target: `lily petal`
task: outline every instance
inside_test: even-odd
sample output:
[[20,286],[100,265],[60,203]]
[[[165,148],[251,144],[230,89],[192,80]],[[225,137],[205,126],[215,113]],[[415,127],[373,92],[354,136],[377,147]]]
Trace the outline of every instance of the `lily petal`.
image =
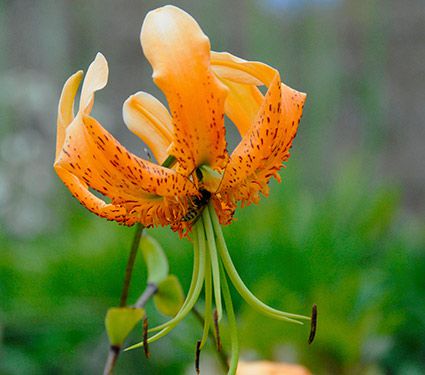
[[107,85],[109,71],[107,62],[102,53],[97,53],[95,60],[91,64],[88,69],[82,88],[80,100],[79,111],[86,114],[89,114],[92,108],[94,101],[94,93],[99,90],[103,89]]
[[71,192],[73,196],[79,200],[82,205],[92,212],[101,217],[102,217],[119,222],[125,221],[126,212],[125,208],[106,203],[89,191],[87,185],[67,170],[55,164],[55,170],[65,185]]
[[229,89],[227,98],[225,104],[225,114],[230,118],[237,128],[242,138],[251,127],[257,115],[264,98],[259,89],[254,85],[239,83],[223,78],[222,81],[227,87]]
[[129,129],[140,138],[149,147],[158,163],[161,164],[165,161],[168,155],[167,151],[173,139],[173,128],[171,116],[163,104],[151,95],[143,92],[138,92],[127,99],[123,106],[123,115],[124,121]]
[[215,77],[210,68],[210,44],[208,39],[194,19],[187,13],[173,6],[166,6],[150,12],[146,17],[141,30],[141,42],[144,53],[153,67],[153,78],[155,82],[164,93],[168,101],[174,124],[174,136],[171,153],[179,162],[182,173],[189,174],[198,167],[205,164],[213,168],[222,167],[226,164],[227,158],[224,122],[224,102],[226,94],[226,87]]
[[226,52],[217,52],[211,51],[211,65],[214,72],[221,78],[227,79],[239,83],[254,85],[258,86],[263,85],[269,86],[273,80],[277,72],[275,69],[266,64],[255,61],[248,61],[235,56]]
[[212,69],[217,76],[226,86],[229,90],[225,105],[225,113],[230,118],[237,128],[242,138],[251,127],[257,115],[264,97],[256,86],[264,85],[269,86],[273,79],[278,74],[277,70],[263,63],[254,61],[247,61],[226,52],[217,52],[211,51],[211,63]]
[[67,128],[66,137],[63,147],[55,164],[55,168],[65,169],[84,185],[93,189],[108,197],[116,208],[125,209],[125,213],[122,221],[128,224],[134,224],[134,214],[144,211],[144,215],[137,215],[142,223],[147,226],[156,225],[165,225],[176,222],[184,213],[187,206],[186,197],[191,194],[198,194],[193,185],[188,179],[174,171],[141,159],[130,153],[108,132],[92,117],[85,116],[75,118],[74,122]]
[[277,72],[271,83],[262,105],[254,123],[232,154],[224,175],[221,187],[221,194],[231,202],[240,201],[244,204],[257,203],[259,199],[259,193],[268,194],[268,183],[272,175],[279,180],[278,172],[282,166],[282,162],[289,158],[289,151],[301,117],[306,95],[281,84],[279,76]]
[[63,144],[65,137],[65,132],[68,125],[73,121],[74,117],[74,100],[83,76],[83,71],[78,71],[67,80],[63,88],[59,102],[58,108],[57,127],[56,158],[57,158]]
[[[188,209],[187,195],[197,195],[197,191],[190,180],[174,171],[143,160],[130,153],[108,132],[93,118],[80,112],[65,129],[65,134],[60,133],[65,128],[61,125],[66,123],[71,117],[76,90],[78,76],[74,75],[72,79],[67,81],[64,90],[66,99],[61,101],[58,125],[58,152],[54,166],[59,176],[69,188],[74,196],[86,207],[100,216],[104,217],[131,225],[138,221],[147,226],[158,225],[165,225],[177,222]],[[90,192],[89,188],[99,192],[111,200],[110,205]],[[85,87],[95,87],[95,84],[86,83],[87,79],[98,77],[97,73],[92,71],[91,75],[87,75],[85,79]]]

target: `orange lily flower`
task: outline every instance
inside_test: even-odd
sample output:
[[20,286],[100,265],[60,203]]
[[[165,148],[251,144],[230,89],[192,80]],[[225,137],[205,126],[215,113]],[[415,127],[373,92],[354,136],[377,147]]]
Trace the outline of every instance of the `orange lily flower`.
[[[154,11],[147,16],[141,34],[142,47],[153,68],[153,79],[166,96],[171,114],[154,96],[141,92],[130,97],[124,104],[123,113],[127,126],[149,146],[156,160],[162,164],[170,155],[175,164],[171,169],[139,158],[128,151],[90,115],[95,93],[107,85],[108,67],[105,58],[100,53],[91,65],[84,80],[78,113],[74,118],[72,110],[75,96],[83,74],[77,71],[65,84],[59,104],[56,157],[54,166],[59,176],[77,199],[89,210],[102,217],[129,225],[139,222],[148,227],[158,225],[170,225],[181,233],[186,229],[190,229],[193,221],[183,219],[194,207],[205,189],[211,194],[211,199],[222,224],[230,224],[237,202],[248,204],[259,201],[259,193],[268,194],[268,182],[272,176],[279,178],[277,172],[286,160],[302,114],[305,96],[281,83],[279,73],[274,69],[262,63],[245,61],[226,53],[211,52],[209,41],[195,21],[180,9],[169,6]],[[234,122],[243,139],[229,157],[225,136],[224,117],[225,113]],[[90,187],[110,199],[108,203],[91,193]],[[265,84],[269,89],[264,97],[258,87]]]
[[[230,224],[238,201],[243,205],[259,202],[260,194],[267,195],[270,177],[280,179],[277,173],[287,159],[301,117],[306,96],[282,83],[277,70],[263,63],[242,60],[228,53],[211,52],[208,38],[190,15],[175,6],[166,6],[149,12],[143,24],[140,38],[144,53],[152,66],[154,81],[166,96],[169,110],[150,94],[139,92],[129,97],[123,105],[123,116],[127,127],[149,146],[158,164],[139,158],[128,151],[90,115],[95,92],[107,86],[108,66],[105,58],[100,53],[90,66],[84,79],[78,112],[73,114],[74,99],[83,75],[81,71],[70,77],[64,86],[59,105],[55,170],[74,196],[89,210],[102,217],[128,225],[139,222],[146,226],[169,225],[182,236],[192,232],[195,251],[193,280],[182,310],[170,321],[152,330],[161,330],[149,342],[165,335],[190,311],[197,299],[205,282],[206,310],[211,308],[212,278],[218,318],[221,319],[221,293],[225,301],[229,320],[233,312],[229,298],[224,270],[238,291],[253,307],[275,318],[292,321],[296,318],[309,319],[303,316],[285,313],[271,308],[259,301],[247,290],[233,266],[222,235],[220,224]],[[241,141],[229,156],[225,136],[224,115],[231,119],[241,135]],[[202,346],[206,340],[212,312],[207,310]],[[257,86],[267,86],[267,91],[264,96]],[[106,199],[98,198],[91,190],[101,193]],[[236,370],[237,361],[231,367]]]

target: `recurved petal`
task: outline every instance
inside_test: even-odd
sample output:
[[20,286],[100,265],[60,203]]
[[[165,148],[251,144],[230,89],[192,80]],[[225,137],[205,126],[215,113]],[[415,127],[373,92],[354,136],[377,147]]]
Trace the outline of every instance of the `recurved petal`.
[[65,137],[65,132],[68,125],[73,121],[74,117],[74,102],[76,94],[83,76],[83,71],[78,71],[68,79],[64,85],[59,102],[58,108],[57,127],[56,155],[55,158],[57,158],[59,152],[62,147]]
[[99,90],[105,87],[107,83],[108,79],[108,64],[105,58],[102,53],[97,53],[95,59],[89,67],[84,80],[80,100],[80,104],[79,111],[86,114],[89,114],[92,108],[94,101],[94,93]]
[[225,113],[232,121],[238,129],[241,136],[244,136],[254,122],[264,98],[260,91],[257,87],[262,85],[269,86],[278,72],[277,70],[263,63],[254,61],[248,61],[232,55],[226,52],[211,52],[211,62],[213,71],[229,90],[225,105]]
[[230,118],[237,128],[241,136],[244,136],[251,127],[257,115],[264,98],[259,89],[254,85],[239,83],[226,79],[222,79],[222,82],[228,87],[228,93],[225,104],[225,113]]
[[173,139],[173,127],[171,117],[164,105],[151,95],[143,92],[138,92],[127,99],[123,106],[123,115],[124,121],[129,129],[140,138],[149,147],[158,163],[161,164],[165,161],[168,155],[167,151]]
[[90,192],[86,183],[85,183],[66,169],[55,163],[54,169],[65,185],[76,199],[78,199],[81,204],[89,210],[99,216],[102,217],[119,222],[124,222],[126,215],[126,209],[122,206],[108,204]]
[[289,151],[301,117],[306,95],[298,92],[281,83],[277,72],[271,83],[254,123],[232,154],[224,175],[220,193],[230,202],[240,201],[244,204],[255,203],[259,200],[259,193],[268,194],[268,182],[273,175],[279,180],[278,172],[282,166],[282,162],[289,158]]
[[247,61],[226,52],[217,52],[211,51],[211,65],[214,72],[221,78],[227,79],[239,83],[259,86],[264,85],[269,86],[273,80],[277,72],[275,69],[266,64],[255,61]]
[[189,174],[197,167],[203,164],[213,167],[224,166],[227,160],[224,121],[224,102],[226,94],[226,87],[215,77],[210,68],[210,44],[208,39],[194,19],[187,13],[173,6],[166,6],[150,12],[143,23],[141,34],[141,41],[144,53],[153,67],[153,77],[155,82],[164,93],[168,101],[174,124],[173,141],[171,152],[178,160],[183,172]]
[[138,221],[147,226],[156,225],[165,225],[175,222],[185,212],[187,204],[187,195],[197,193],[191,182],[171,169],[164,168],[143,160],[130,153],[108,132],[93,118],[86,116],[77,116],[67,130],[64,144],[54,167],[65,170],[80,182],[80,189],[85,187],[94,189],[110,199],[114,207],[124,211],[122,220],[118,220],[130,225]]

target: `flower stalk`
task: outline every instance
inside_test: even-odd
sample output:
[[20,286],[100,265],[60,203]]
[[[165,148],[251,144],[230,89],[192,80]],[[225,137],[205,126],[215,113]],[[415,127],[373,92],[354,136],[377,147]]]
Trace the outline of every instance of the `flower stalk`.
[[136,225],[136,229],[132,243],[126,267],[124,281],[120,301],[120,307],[125,307],[127,304],[128,295],[134,266],[135,261],[144,227],[141,223]]

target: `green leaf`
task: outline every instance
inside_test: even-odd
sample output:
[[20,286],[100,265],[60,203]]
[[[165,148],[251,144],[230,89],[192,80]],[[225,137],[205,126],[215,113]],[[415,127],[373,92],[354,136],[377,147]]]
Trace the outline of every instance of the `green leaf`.
[[147,235],[143,235],[140,244],[140,248],[147,266],[148,274],[148,283],[153,283],[157,285],[163,280],[167,277],[169,269],[168,262],[167,258],[160,244],[152,237]]
[[157,310],[166,315],[172,317],[176,315],[182,306],[184,301],[184,295],[183,290],[180,283],[178,279],[175,275],[168,275],[162,282],[158,284],[158,290],[153,299]]
[[111,345],[121,346],[124,341],[128,335],[132,330],[137,323],[142,319],[145,313],[144,309],[139,308],[123,307],[115,307],[108,309],[105,319],[105,325],[109,340]]

